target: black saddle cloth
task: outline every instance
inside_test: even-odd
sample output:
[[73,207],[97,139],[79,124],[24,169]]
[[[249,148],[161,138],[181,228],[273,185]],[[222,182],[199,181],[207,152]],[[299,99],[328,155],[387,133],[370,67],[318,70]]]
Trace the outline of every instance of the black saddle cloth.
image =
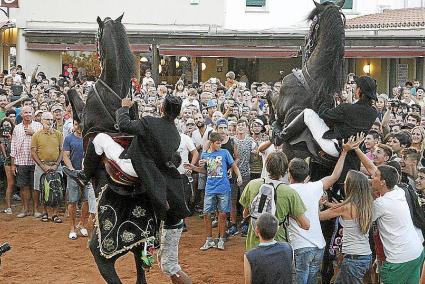
[[114,256],[125,252],[147,241],[152,242],[156,241],[159,229],[159,222],[154,215],[152,206],[145,195],[129,196],[117,195],[107,184],[100,194],[98,200],[96,220],[96,230],[99,240],[99,248],[102,255],[106,258],[110,258]]

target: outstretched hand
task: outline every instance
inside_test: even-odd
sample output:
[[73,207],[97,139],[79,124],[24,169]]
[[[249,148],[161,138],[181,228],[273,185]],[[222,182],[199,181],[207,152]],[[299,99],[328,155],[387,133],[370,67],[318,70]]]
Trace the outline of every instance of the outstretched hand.
[[135,102],[130,99],[132,98],[124,98],[123,100],[122,98],[121,106],[125,108],[129,108],[133,106],[134,103]]
[[343,147],[342,145],[343,150],[347,152],[353,149],[354,149],[358,148],[361,143],[365,140],[365,135],[362,131],[361,133],[357,133],[357,135],[356,136],[352,136],[346,141],[348,142],[343,141]]

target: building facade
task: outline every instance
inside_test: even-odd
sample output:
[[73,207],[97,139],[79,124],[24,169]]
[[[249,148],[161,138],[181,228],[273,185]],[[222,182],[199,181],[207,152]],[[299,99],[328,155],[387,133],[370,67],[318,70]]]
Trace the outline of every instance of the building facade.
[[[28,73],[39,63],[47,76],[56,77],[71,67],[80,71],[91,73],[78,65],[95,52],[95,36],[98,26],[96,22],[97,16],[115,18],[124,13],[123,22],[126,26],[132,48],[140,65],[139,76],[149,67],[157,81],[176,82],[183,73],[188,81],[204,81],[213,76],[223,80],[227,71],[245,72],[251,81],[277,81],[280,77],[280,71],[287,75],[293,68],[301,66],[301,50],[308,25],[305,19],[314,6],[313,0],[284,1],[278,0],[168,0],[146,1],[83,0],[65,1],[45,0],[41,1],[19,0],[19,8],[10,8],[9,19],[2,19],[14,23],[14,27],[4,26],[1,34],[0,63],[4,70],[15,64],[21,64]],[[404,80],[418,79],[424,82],[425,30],[425,8],[425,0],[346,0],[343,11],[347,18],[346,41],[346,73],[352,72],[363,76],[365,70],[378,79],[380,92],[389,92],[392,87]],[[389,9],[398,11],[394,14],[389,15]],[[394,22],[388,21],[393,16]]]

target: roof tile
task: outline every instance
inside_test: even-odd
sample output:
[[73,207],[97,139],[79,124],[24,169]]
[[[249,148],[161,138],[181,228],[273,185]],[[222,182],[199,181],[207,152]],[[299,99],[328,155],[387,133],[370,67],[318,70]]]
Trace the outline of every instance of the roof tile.
[[425,8],[417,7],[419,8],[392,9],[386,9],[381,13],[360,16],[351,19],[347,19],[346,29],[372,29],[376,28],[383,29],[406,28],[425,28]]

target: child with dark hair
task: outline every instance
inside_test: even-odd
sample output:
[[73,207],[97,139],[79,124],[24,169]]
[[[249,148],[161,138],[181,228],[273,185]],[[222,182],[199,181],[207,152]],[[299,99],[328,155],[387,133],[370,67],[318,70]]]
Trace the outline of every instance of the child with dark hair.
[[245,284],[258,283],[270,284],[279,283],[293,283],[292,278],[293,248],[287,243],[281,243],[274,240],[276,234],[279,226],[279,221],[275,216],[269,213],[262,213],[258,219],[255,231],[260,240],[260,244],[255,248],[251,250],[244,255],[244,266]]

